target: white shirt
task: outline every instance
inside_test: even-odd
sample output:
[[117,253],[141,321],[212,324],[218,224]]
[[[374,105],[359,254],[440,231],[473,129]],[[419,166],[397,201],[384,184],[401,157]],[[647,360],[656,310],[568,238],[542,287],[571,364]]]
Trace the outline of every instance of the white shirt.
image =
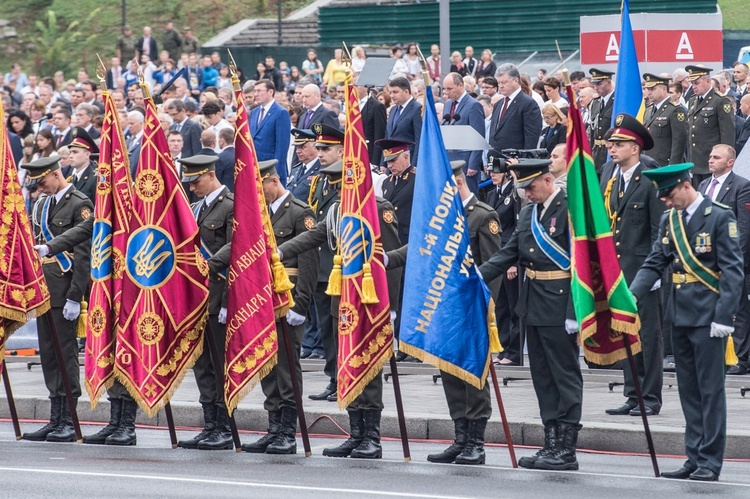
[[274,213],[279,209],[289,195],[289,191],[285,191],[287,192],[282,196],[277,199],[272,203],[268,205],[271,212]]
[[560,186],[555,186],[555,190],[553,192],[542,204],[543,207],[541,212],[540,217],[543,217],[546,211],[552,203],[552,202],[555,197],[561,190]]
[[[272,98],[266,105],[262,106],[261,105],[262,111],[263,121],[267,117],[268,113],[269,112],[271,107],[275,101]],[[221,123],[220,121],[219,125]]]
[[71,189],[72,188],[72,184],[68,184],[66,187],[57,192],[54,196],[56,203],[59,203],[63,198],[67,191]]
[[710,176],[708,185],[706,189],[706,194],[710,191],[714,180],[719,181],[713,190],[712,198],[711,196],[712,201],[715,201],[721,191],[722,187],[728,176],[732,171],[731,169],[719,177]]
[[207,209],[213,202],[220,194],[223,191],[224,187],[222,184],[221,186],[207,195],[205,196],[203,201]]
[[607,104],[610,98],[612,98],[614,91],[611,92],[602,98],[601,96],[601,108],[599,109],[603,109]]
[[222,151],[218,143],[219,141],[218,136],[220,130],[228,128],[234,128],[226,120],[222,119],[216,124],[209,127],[209,130],[213,130],[216,136],[216,140],[215,145],[213,149],[217,154]]
[[622,173],[622,177],[624,185],[622,189],[624,192],[627,188],[634,172],[640,163],[640,161],[626,171],[624,171],[620,168],[616,169],[615,176]]
[[464,208],[465,208],[474,196],[474,195],[472,192],[469,197],[464,200],[462,200],[462,204]]
[[689,223],[689,221],[700,205],[703,202],[704,198],[700,193],[697,193],[697,196],[693,203],[686,208],[687,213],[685,223]]
[[522,91],[520,87],[515,91],[510,95],[511,96],[506,97],[507,102],[506,111],[508,106],[509,107],[513,101],[518,95],[521,91]]
[[668,97],[664,99],[656,105],[654,107],[654,114],[660,109],[661,109],[664,104],[670,99],[669,95]]

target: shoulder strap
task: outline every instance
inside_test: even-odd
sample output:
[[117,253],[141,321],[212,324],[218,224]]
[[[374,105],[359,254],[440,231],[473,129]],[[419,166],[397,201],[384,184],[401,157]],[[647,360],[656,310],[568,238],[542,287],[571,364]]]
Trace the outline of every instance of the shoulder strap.
[[538,246],[545,254],[551,260],[562,270],[567,271],[570,269],[570,254],[562,248],[552,239],[538,219],[537,213],[538,205],[535,204],[532,209],[531,218],[531,224],[532,234]]
[[676,209],[672,208],[669,215],[669,222],[676,248],[686,271],[713,292],[719,293],[719,274],[708,268],[695,257],[686,234],[682,218],[678,213]]

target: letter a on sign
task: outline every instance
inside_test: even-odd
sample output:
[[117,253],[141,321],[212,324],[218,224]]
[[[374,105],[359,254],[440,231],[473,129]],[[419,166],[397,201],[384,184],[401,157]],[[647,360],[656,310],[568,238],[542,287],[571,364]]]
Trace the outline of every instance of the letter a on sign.
[[680,60],[694,60],[694,55],[693,50],[687,34],[686,32],[682,32],[678,45],[675,57],[675,59]]
[[609,62],[615,62],[619,60],[619,48],[615,34],[611,32],[609,39],[606,51],[605,60]]

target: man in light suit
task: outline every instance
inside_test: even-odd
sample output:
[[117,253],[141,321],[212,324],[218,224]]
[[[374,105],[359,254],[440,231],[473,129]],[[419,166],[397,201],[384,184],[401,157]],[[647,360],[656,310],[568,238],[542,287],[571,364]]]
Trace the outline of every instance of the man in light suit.
[[539,108],[535,101],[521,90],[520,81],[520,75],[517,68],[511,64],[503,64],[498,69],[496,76],[499,88],[499,92],[504,98],[497,102],[494,107],[491,120],[490,145],[496,150],[501,151],[508,148],[521,149],[532,149],[536,147],[542,128],[542,120]]
[[168,113],[173,120],[173,124],[170,126],[170,130],[174,130],[180,132],[183,140],[183,147],[181,156],[185,158],[197,155],[201,148],[200,139],[202,129],[199,125],[188,118],[185,108],[185,104],[181,100],[173,99],[169,104],[167,108]]
[[[414,165],[417,161],[417,154],[422,125],[421,105],[411,96],[411,84],[405,77],[396,77],[390,83],[390,94],[393,105],[390,112],[386,128],[385,138],[413,143],[410,147],[410,156]],[[381,166],[385,166],[385,162],[381,161]]]
[[254,88],[255,102],[259,105],[250,112],[250,129],[256,148],[257,155],[259,161],[277,159],[278,163],[276,167],[282,185],[286,185],[288,172],[287,167],[287,154],[290,142],[291,120],[288,112],[274,100],[274,96],[276,89],[273,81],[263,78],[256,83]]
[[143,134],[143,129],[145,117],[140,111],[129,111],[127,117],[127,123],[130,136],[126,141],[126,145],[129,158],[132,178],[135,180],[135,174],[137,170],[141,147],[141,142]]
[[[449,73],[444,80],[443,85],[444,94],[448,99],[444,105],[444,112],[448,119],[448,125],[468,125],[475,129],[481,136],[485,136],[485,118],[483,109],[481,104],[466,92],[463,79],[458,73]],[[477,195],[479,173],[483,170],[482,157],[482,151],[459,151],[453,150],[448,152],[448,158],[452,161],[462,160],[467,164],[464,168],[467,185],[471,192]]]

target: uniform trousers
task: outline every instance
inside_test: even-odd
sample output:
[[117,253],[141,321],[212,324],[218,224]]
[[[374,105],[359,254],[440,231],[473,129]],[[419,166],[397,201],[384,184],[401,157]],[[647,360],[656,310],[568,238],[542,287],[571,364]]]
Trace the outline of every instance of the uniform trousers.
[[[226,330],[226,325],[219,323],[217,314],[209,314],[208,323],[204,331],[203,351],[197,360],[193,368],[200,395],[199,402],[203,405],[215,404],[223,407],[225,403],[223,382],[224,374],[224,358]],[[219,354],[218,365],[214,365],[209,345],[209,334],[213,339]],[[219,373],[218,379],[216,373]]]
[[48,322],[48,317],[54,322],[60,343],[64,365],[64,370],[69,379],[73,398],[77,399],[81,396],[80,371],[76,333],[77,320],[71,322],[63,318],[63,307],[53,307],[47,313],[37,318],[37,326],[40,356],[43,375],[50,398],[66,396],[62,375],[64,374],[58,363]]
[[462,418],[470,420],[483,419],[489,419],[492,412],[490,397],[490,384],[489,380],[485,379],[485,384],[482,390],[477,389],[472,385],[451,374],[440,370],[442,383],[450,413],[451,419],[456,420]]
[[[261,386],[265,396],[264,407],[267,412],[279,411],[284,407],[296,408],[296,404],[290,369],[290,362],[285,344],[285,334],[280,322],[276,322],[278,342],[278,361],[274,367],[261,381]],[[296,326],[287,325],[287,329],[291,338],[292,361],[294,365],[300,391],[302,390],[302,371],[300,363],[300,346],[305,327],[304,324]]]
[[569,335],[563,326],[537,326],[527,325],[527,340],[531,374],[543,424],[553,421],[575,425],[580,422],[582,406],[582,380],[578,355],[579,348],[576,342],[576,335]]
[[377,410],[382,411],[384,407],[382,393],[383,390],[382,369],[373,380],[370,381],[363,391],[346,409],[350,411],[361,411]]
[[510,280],[507,276],[503,276],[496,301],[496,316],[498,319],[498,326],[500,341],[504,351],[500,355],[501,358],[506,358],[520,365],[521,357],[520,326],[518,317],[515,311],[519,296],[519,290],[518,285],[520,276]]
[[337,369],[337,332],[334,326],[333,317],[331,311],[331,297],[325,293],[328,283],[326,282],[318,282],[314,294],[314,300],[320,334],[320,338],[323,344],[326,362],[324,368],[324,373],[329,376],[331,385],[336,387]]
[[726,339],[710,337],[710,327],[706,326],[692,328],[673,326],[672,339],[679,396],[686,422],[685,443],[688,467],[692,469],[699,467],[707,468],[720,475],[726,441],[726,410],[724,354],[726,343]]
[[[663,368],[662,341],[657,322],[657,309],[658,305],[657,298],[659,290],[649,292],[647,297],[638,302],[638,311],[641,323],[640,334],[641,338],[642,352],[634,355],[634,359],[643,396],[645,405],[659,412],[662,405]],[[628,362],[623,366],[624,384],[624,395],[628,400],[628,404],[634,407],[638,405],[634,379]]]

